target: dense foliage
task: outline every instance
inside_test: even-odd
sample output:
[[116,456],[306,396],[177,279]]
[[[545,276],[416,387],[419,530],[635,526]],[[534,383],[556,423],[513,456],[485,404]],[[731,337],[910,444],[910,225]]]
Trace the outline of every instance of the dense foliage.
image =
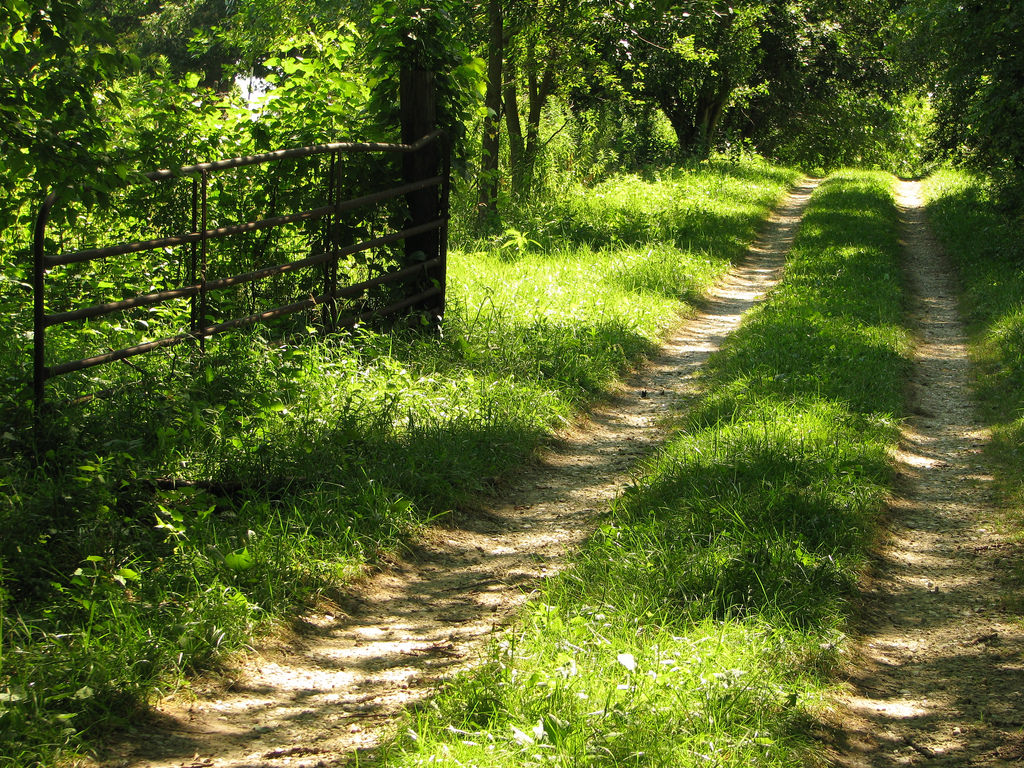
[[[330,132],[371,134],[392,124],[397,93],[396,70],[403,62],[437,71],[444,123],[484,145],[463,144],[468,173],[480,175],[480,205],[496,214],[509,194],[517,198],[529,192],[552,136],[575,129],[581,166],[589,167],[609,151],[628,163],[652,157],[667,148],[651,120],[654,109],[671,127],[677,154],[703,156],[715,149],[745,145],[782,160],[823,168],[857,162],[911,174],[920,171],[929,118],[934,107],[933,156],[963,158],[996,177],[1010,198],[1021,175],[1021,11],[1018,2],[956,3],[943,0],[864,0],[852,4],[823,0],[760,0],[630,3],[613,0],[478,0],[474,2],[373,0],[183,0],[171,3],[86,2],[6,0],[0,17],[4,122],[4,228],[39,190],[89,178],[95,187],[153,162],[156,145],[184,161],[195,101],[208,105],[242,85],[277,91],[275,101],[304,102],[291,126],[318,123]],[[342,105],[326,112],[315,105],[333,102],[339,83],[323,82],[318,90],[279,90],[296,73],[313,79],[315,64],[284,72],[277,63],[283,54],[305,62],[335,55],[331,35],[341,35],[344,74],[366,91],[357,100],[343,87]],[[163,121],[169,111],[176,117],[162,141],[130,152],[139,131]],[[260,119],[251,128],[266,143],[280,145],[310,137],[276,130]],[[229,152],[232,146],[202,146],[202,154]]]
[[715,2],[704,2],[653,10],[643,4],[629,4],[621,16],[623,37],[618,44],[619,66],[625,76],[627,88],[658,106],[672,125],[681,149],[704,157],[712,149],[723,113],[734,102],[737,91],[749,86],[761,55],[759,45],[766,6],[758,2],[742,2],[729,5]]
[[1013,0],[974,0],[968,3],[949,0],[918,0],[909,3],[901,22],[906,41],[905,60],[910,68],[933,95],[935,118],[934,144],[937,155],[964,161],[975,170],[992,177],[999,188],[1001,203],[1018,212],[1024,209],[1024,47],[1024,5]]
[[922,105],[911,96],[913,85],[903,80],[887,51],[889,23],[894,3],[885,0],[851,3],[840,3],[806,0],[802,2],[773,3],[766,9],[759,46],[762,52],[748,101],[734,110],[729,123],[763,153],[786,157],[811,167],[828,167],[836,164],[873,165],[908,174],[919,172],[922,134],[914,123],[921,119]]
[[0,6],[0,191],[0,231],[26,224],[24,205],[28,197],[81,178],[84,173],[100,182],[108,159],[101,152],[109,135],[96,116],[102,102],[108,99],[106,87],[129,58],[116,52],[110,29],[100,20],[92,18],[78,2],[64,0],[42,1],[5,0]]
[[[2,133],[5,167],[2,227],[25,224],[25,206],[44,189],[88,180],[101,190],[132,170],[245,151],[247,141],[258,148],[354,135],[370,137],[393,126],[398,70],[402,63],[437,71],[443,122],[458,134],[467,130],[485,145],[462,144],[469,173],[480,173],[483,206],[496,212],[507,195],[528,194],[552,137],[575,130],[581,170],[608,161],[608,151],[627,163],[647,160],[668,148],[652,120],[652,109],[672,126],[677,154],[704,156],[711,150],[743,143],[784,160],[822,166],[854,161],[910,169],[917,154],[904,129],[915,124],[915,101],[905,99],[907,80],[895,77],[883,54],[895,3],[879,0],[845,4],[816,0],[764,0],[631,3],[596,0],[502,0],[411,2],[407,0],[236,0],[184,0],[174,3],[79,3],[7,0],[3,7],[3,103],[7,116]],[[286,121],[224,110],[225,100],[240,87],[270,96],[263,105],[291,110]],[[225,121],[196,128],[218,110]]]

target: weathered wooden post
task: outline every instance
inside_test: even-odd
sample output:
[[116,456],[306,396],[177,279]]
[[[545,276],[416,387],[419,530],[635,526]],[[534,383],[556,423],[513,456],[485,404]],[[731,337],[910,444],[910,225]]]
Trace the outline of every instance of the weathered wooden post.
[[[403,155],[403,178],[406,183],[413,183],[440,176],[446,176],[441,183],[408,193],[406,197],[410,215],[409,228],[447,218],[447,162],[442,163],[442,154],[446,148],[443,139],[430,142],[416,151]],[[412,144],[437,129],[437,114],[433,72],[418,69],[402,68],[399,87],[402,144]],[[427,290],[436,285],[441,292],[425,300],[421,307],[429,313],[434,323],[438,323],[444,311],[445,259],[447,248],[447,226],[443,224],[439,227],[405,239],[405,261],[408,266],[440,259],[436,265],[424,270],[423,278],[410,287],[413,295]]]

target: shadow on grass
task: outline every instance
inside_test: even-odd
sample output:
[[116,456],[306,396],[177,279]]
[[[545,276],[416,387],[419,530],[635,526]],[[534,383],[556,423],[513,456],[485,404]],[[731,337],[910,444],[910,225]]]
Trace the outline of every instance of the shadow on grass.
[[[545,418],[529,410],[529,392],[518,392],[519,403],[491,402],[464,417],[400,409],[385,393],[371,414],[364,404],[357,414],[341,408],[290,416],[279,412],[241,427],[231,421],[250,410],[261,413],[260,397],[240,395],[224,419],[225,400],[191,398],[183,411],[149,405],[122,412],[123,404],[99,403],[77,418],[43,467],[22,467],[4,479],[8,502],[0,512],[0,559],[5,613],[17,613],[19,624],[4,623],[4,645],[22,649],[13,659],[5,653],[2,683],[26,694],[4,712],[14,735],[29,721],[39,745],[61,743],[68,712],[83,722],[112,722],[131,715],[171,674],[207,667],[221,652],[248,640],[260,615],[274,615],[357,573],[361,564],[394,547],[424,522],[455,507],[487,479],[522,461],[547,433]],[[176,474],[187,482],[170,490],[153,482]],[[113,440],[122,448],[114,453],[103,446]],[[0,736],[0,752],[15,748]],[[217,434],[230,424],[235,433]]]
[[[603,552],[592,559],[615,571],[609,582],[635,586],[642,579],[645,592],[661,593],[662,599],[678,606],[683,620],[708,615],[721,619],[758,614],[802,628],[828,628],[841,610],[841,601],[854,584],[851,566],[892,473],[885,450],[863,436],[864,425],[840,403],[811,396],[778,397],[762,394],[753,404],[735,405],[734,420],[711,420],[701,411],[653,468],[646,482],[626,495],[617,510],[615,539],[596,545],[623,549],[614,558]],[[637,540],[651,540],[651,547],[638,545]]]
[[[88,556],[101,556],[123,564],[166,555],[182,547],[196,549],[207,575],[234,576],[229,567],[203,553],[206,546],[225,552],[248,546],[248,531],[272,531],[287,538],[291,530],[332,543],[322,555],[361,559],[395,545],[412,527],[463,505],[469,497],[487,489],[487,481],[522,463],[546,436],[554,419],[608,384],[611,377],[654,350],[653,343],[622,323],[555,322],[544,319],[506,329],[508,337],[484,345],[435,343],[391,344],[387,370],[369,379],[357,360],[332,373],[324,368],[329,390],[304,398],[304,378],[271,377],[241,361],[205,379],[200,372],[187,391],[165,383],[157,390],[136,387],[119,400],[99,401],[55,419],[50,427],[52,456],[37,470],[26,465],[8,480],[12,501],[0,514],[5,531],[0,556],[9,570],[4,589],[27,603],[52,598],[55,578],[59,584]],[[179,533],[155,525],[172,513],[183,515]],[[182,491],[166,490],[176,478]]]
[[847,179],[828,182],[819,189],[799,235],[784,281],[769,304],[755,311],[702,372],[706,395],[682,417],[681,430],[639,486],[627,493],[615,511],[615,527],[598,535],[584,565],[625,604],[638,591],[676,605],[682,622],[707,615],[722,619],[758,614],[773,622],[826,633],[842,621],[844,600],[852,595],[856,572],[893,473],[887,451],[897,436],[896,419],[903,409],[903,380],[908,371],[894,210],[891,199],[877,181],[864,187]]

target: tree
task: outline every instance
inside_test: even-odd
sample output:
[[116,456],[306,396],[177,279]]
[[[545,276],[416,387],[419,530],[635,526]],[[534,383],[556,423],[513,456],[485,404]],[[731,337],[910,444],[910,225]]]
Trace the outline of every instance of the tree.
[[382,125],[398,125],[399,78],[402,67],[433,72],[437,99],[437,118],[440,126],[448,131],[457,153],[465,153],[466,126],[476,111],[483,95],[483,61],[474,55],[464,33],[471,25],[472,8],[457,0],[379,0],[373,7],[366,33],[373,111]]
[[482,225],[497,217],[499,183],[501,95],[505,37],[502,0],[487,0],[487,26],[488,32],[487,55],[487,75],[485,101],[486,113],[483,120],[478,204],[477,208],[479,221]]
[[892,0],[860,0],[854,3],[836,3],[831,0],[777,0],[769,4],[763,18],[760,44],[762,55],[751,80],[755,85],[746,102],[730,116],[730,129],[764,153],[791,162],[827,167],[839,164],[885,164],[895,153],[901,137],[904,98],[911,89],[900,78],[887,53],[889,27],[893,10]]
[[100,177],[107,164],[102,156],[107,133],[97,118],[97,105],[104,97],[104,85],[130,61],[115,49],[110,28],[101,20],[92,17],[74,0],[0,0],[0,157],[4,158],[0,171],[0,230],[12,225],[25,196],[75,182],[85,175]]
[[487,13],[487,84],[481,153],[481,171],[478,209],[481,222],[495,218],[500,184],[500,125],[503,117],[509,146],[509,173],[514,191],[525,193],[531,185],[535,163],[541,149],[540,128],[543,111],[550,98],[563,86],[581,71],[591,46],[582,42],[592,37],[581,32],[590,10],[590,4],[584,0],[489,0],[485,5]]
[[370,11],[357,1],[335,0],[178,0],[174,3],[155,0],[85,0],[94,16],[107,15],[121,47],[131,50],[142,59],[148,70],[156,75],[181,78],[194,73],[200,74],[200,86],[222,92],[231,91],[236,74],[251,73],[259,68],[261,60],[276,50],[282,41],[337,28],[339,23],[348,20],[357,6],[365,19]]
[[900,19],[900,26],[904,34],[904,62],[932,93],[936,113],[934,141],[937,150],[991,175],[999,187],[1002,199],[1007,206],[1019,211],[1024,209],[1024,44],[1024,6],[1016,0],[915,0],[909,3]]
[[540,129],[543,112],[551,98],[596,77],[601,67],[595,47],[597,12],[595,4],[586,0],[533,0],[513,3],[507,11],[510,22],[506,30],[506,57],[502,104],[509,141],[509,162],[512,187],[522,194],[531,188],[536,162],[542,148]]
[[764,3],[739,0],[732,4],[710,0],[695,0],[684,5],[675,3],[623,3],[616,19],[618,39],[613,38],[611,50],[626,87],[640,99],[655,104],[665,114],[675,131],[680,149],[687,154],[705,157],[712,147],[722,118],[735,92],[748,83],[760,59],[760,23],[766,11]]

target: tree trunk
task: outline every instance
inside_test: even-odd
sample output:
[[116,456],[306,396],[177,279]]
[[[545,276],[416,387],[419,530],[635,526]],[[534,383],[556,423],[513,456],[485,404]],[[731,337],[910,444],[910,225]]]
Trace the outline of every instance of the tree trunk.
[[696,108],[693,113],[676,105],[662,105],[662,109],[668,118],[675,132],[680,150],[684,155],[701,158],[707,157],[713,148],[718,126],[731,91],[727,86],[724,86],[713,94],[699,97]]
[[483,133],[481,151],[481,163],[479,184],[478,221],[482,226],[497,219],[498,215],[497,205],[499,186],[499,131],[501,112],[502,84],[502,68],[504,52],[503,20],[501,0],[489,0],[488,7],[489,37],[487,71],[488,78],[485,103],[488,113],[483,122]]
[[676,109],[667,109],[663,107],[666,116],[669,120],[675,133],[680,153],[685,156],[695,155],[700,142],[700,131],[692,115],[687,111]]
[[518,73],[516,64],[510,61],[505,64],[505,81],[503,101],[503,107],[509,142],[509,154],[514,186],[519,186],[516,182],[517,175],[521,172],[525,147],[518,103]]
[[705,138],[705,155],[709,155],[713,148],[718,128],[727,100],[727,96],[717,99],[711,107],[709,111],[704,134]]
[[528,108],[526,130],[526,141],[522,176],[524,189],[528,189],[532,184],[536,160],[540,153],[540,125],[544,107],[554,89],[555,81],[554,59],[552,58],[547,63],[542,74],[538,77],[536,69],[531,70],[528,80]]

